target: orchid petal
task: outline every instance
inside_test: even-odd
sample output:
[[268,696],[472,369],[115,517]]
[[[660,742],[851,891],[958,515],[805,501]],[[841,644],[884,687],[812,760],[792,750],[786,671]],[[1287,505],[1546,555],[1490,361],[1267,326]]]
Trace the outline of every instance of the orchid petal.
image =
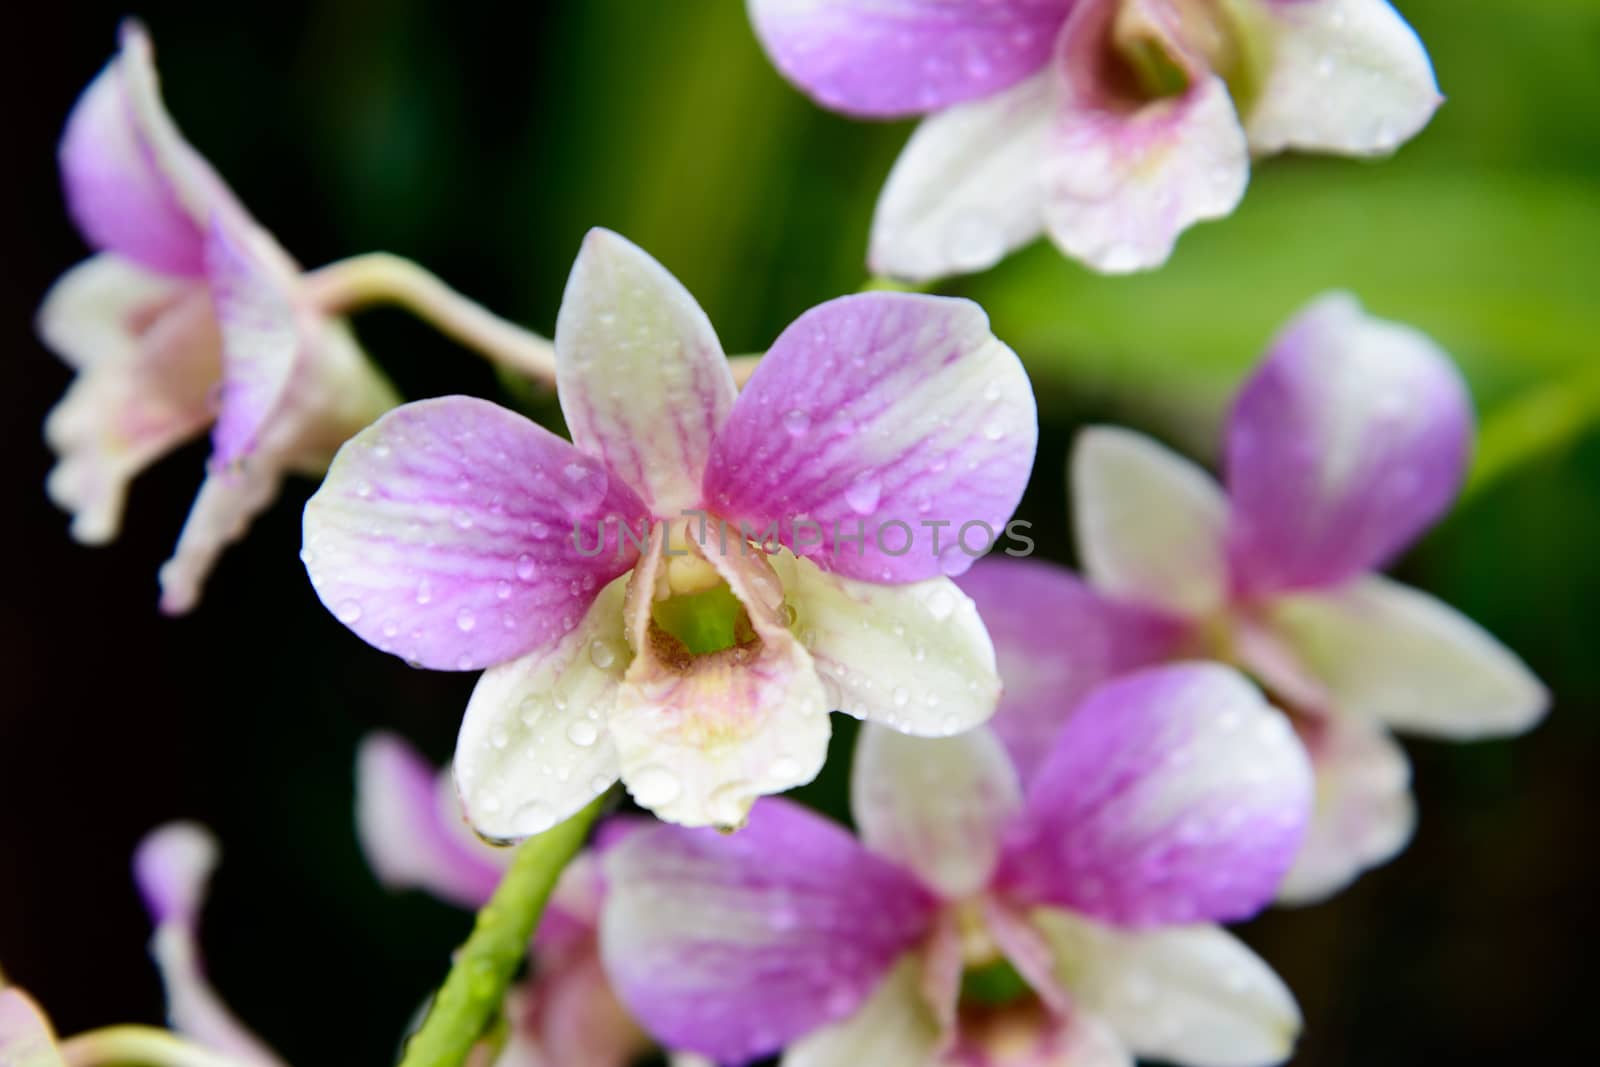
[[873,851],[916,873],[924,884],[949,900],[961,899],[979,892],[988,882],[999,860],[1002,830],[1021,807],[1022,797],[1016,773],[998,739],[981,727],[954,737],[935,739],[911,738],[869,723],[858,736],[851,777],[851,807],[862,841]]
[[124,23],[121,50],[82,95],[69,118],[58,152],[69,211],[86,240],[100,250],[115,252],[162,274],[198,278],[205,274],[204,227],[213,205],[233,204],[231,194],[176,130],[160,99],[150,42],[136,22]]
[[610,727],[621,761],[623,781],[636,802],[665,820],[689,826],[714,825],[728,830],[740,826],[755,799],[810,781],[824,765],[831,731],[824,688],[812,659],[787,628],[779,579],[758,549],[743,541],[722,548],[708,543],[689,550],[703,552],[744,608],[753,629],[753,640],[720,651],[691,656],[652,621],[652,603],[668,548],[663,527],[629,582],[628,637],[635,654],[611,714]]
[[770,559],[781,578],[793,626],[827,686],[832,709],[918,736],[943,736],[958,733],[990,719],[1001,691],[993,649],[972,602],[948,579],[938,578],[903,586],[880,586],[831,575],[810,562],[781,551]]
[[1043,233],[1044,223],[1040,162],[1046,151],[1053,112],[1050,79],[1041,73],[993,97],[958,106],[925,119],[900,154],[880,194],[873,219],[868,263],[873,272],[917,282],[984,270]]
[[305,512],[303,557],[319,598],[339,619],[370,644],[431,668],[469,670],[507,661],[532,650],[549,647],[576,626],[599,589],[631,566],[635,553],[609,516],[635,527],[644,509],[639,500],[598,462],[537,425],[492,403],[467,397],[447,397],[407,404],[388,413],[343,446]]
[[213,835],[195,823],[170,823],[150,833],[140,844],[134,858],[135,877],[156,928],[150,947],[165,986],[170,1027],[208,1048],[265,1067],[281,1067],[282,1062],[233,1015],[206,978],[200,958],[199,921],[207,885],[218,861],[219,850]]
[[1116,62],[1105,55],[1118,5],[1112,0],[1083,0],[1075,6],[1062,31],[1052,68],[1057,86],[1056,113],[1043,165],[1046,228],[1063,252],[1104,273],[1123,273],[1159,267],[1170,257],[1178,237],[1194,223],[1230,215],[1241,200],[1249,180],[1249,147],[1224,80],[1197,67],[1189,72],[1188,87],[1181,95],[1129,102],[1107,73]]
[[861,117],[894,118],[923,113],[997,94],[1042,67],[1071,0],[808,0],[749,0],[750,17],[760,40],[782,74],[825,107]]
[[1301,1015],[1290,991],[1266,963],[1224,930],[1208,925],[1148,931],[1120,930],[1071,913],[1046,908],[1035,910],[1034,921],[1054,945],[1060,977],[1077,1008],[1106,1022],[1138,1057],[1199,1067],[1266,1067],[1288,1059],[1301,1026]]
[[53,1029],[42,1011],[30,997],[18,988],[0,988],[0,1063],[10,1067],[66,1067],[66,1062],[59,1051]]
[[203,430],[213,417],[212,393],[219,374],[220,339],[205,289],[195,284],[166,282],[115,257],[102,254],[72,269],[53,286],[39,312],[40,338],[80,372],[45,422],[45,437],[59,459],[46,484],[51,500],[73,514],[72,535],[80,541],[93,544],[111,541],[120,527],[129,482],[145,467]]
[[807,311],[779,336],[758,367],[714,444],[705,480],[706,507],[731,521],[778,529],[782,543],[823,568],[851,578],[895,584],[962,572],[1002,534],[1029,476],[1037,440],[1037,415],[1030,385],[1017,355],[991,334],[986,314],[970,301],[900,293],[868,293],[839,298]]
[[992,640],[1004,688],[998,711],[988,725],[1005,746],[1024,783],[1029,781],[1072,711],[1094,687],[1132,669],[1157,664],[1173,658],[1188,633],[1186,624],[1135,604],[1100,595],[1064,567],[1038,560],[998,558],[981,562],[959,580],[960,588],[971,597]]
[[1265,6],[1274,24],[1272,38],[1272,65],[1265,84],[1246,117],[1245,125],[1253,151],[1265,155],[1290,148],[1365,156],[1387,155],[1422,131],[1442,102],[1428,54],[1410,26],[1386,0],[1277,0]]
[[1333,711],[1378,722],[1399,730],[1459,740],[1519,734],[1533,727],[1548,710],[1550,694],[1519,659],[1474,622],[1429,595],[1377,576],[1363,579],[1334,592],[1279,598],[1271,621],[1326,689]]
[[282,484],[282,471],[265,462],[230,471],[208,473],[192,505],[171,558],[159,570],[162,612],[174,616],[188,613],[199,603],[204,585],[224,549],[244,536],[253,520],[273,503]]
[[1135,926],[1244,918],[1270,900],[1298,848],[1311,805],[1311,768],[1287,721],[1240,673],[1214,663],[1184,663],[1139,671],[1100,687],[1072,715],[1030,786],[1025,814],[1008,840],[999,880],[1017,899],[1064,906],[1115,924]]
[[555,336],[559,396],[574,442],[584,451],[603,459],[613,475],[635,490],[658,517],[673,517],[699,503],[701,478],[713,438],[735,404],[736,388],[719,342],[706,315],[685,288],[657,261],[619,235],[598,228],[589,232],[571,273],[558,317]]
[[651,1033],[669,1047],[705,1054],[722,1063],[741,1063],[772,1052],[824,1024],[848,1017],[864,1004],[894,964],[928,932],[935,911],[932,899],[901,871],[863,849],[841,826],[782,800],[765,800],[753,809],[748,826],[733,836],[663,825],[632,835],[606,855],[607,893],[601,924],[602,955],[622,1000]]
[[1416,806],[1410,790],[1411,770],[1404,751],[1383,726],[1335,714],[1327,717],[1309,715],[1299,729],[1311,756],[1317,787],[1315,806],[1302,846],[1279,891],[1278,903],[1295,905],[1321,902],[1350,884],[1358,875],[1395,857],[1410,840],[1416,821]]
[[448,776],[442,775],[399,736],[379,732],[364,739],[358,750],[356,774],[358,835],[364,855],[378,880],[389,890],[420,889],[463,908],[476,909],[489,901],[510,856],[503,850],[494,850],[471,834]]
[[1080,434],[1070,462],[1078,545],[1090,583],[1100,592],[1191,618],[1206,615],[1222,606],[1228,589],[1224,546],[1227,510],[1220,488],[1204,470],[1143,435],[1116,428],[1094,427]]
[[963,1021],[957,1045],[948,1056],[939,1061],[939,1067],[1131,1067],[1135,1067],[1133,1057],[1111,1029],[1084,1011],[1071,1011],[1063,1014],[1050,1011],[1040,1004],[1024,1001]]
[[570,1064],[585,1067],[626,1067],[650,1049],[651,1043],[618,1002],[603,968],[592,937],[582,950],[548,965],[536,961],[534,977],[508,999],[505,1013],[511,1027],[507,1045],[494,1062],[494,1067],[553,1067]]
[[456,784],[469,822],[479,834],[495,840],[515,840],[542,832],[571,816],[614,784],[621,769],[607,723],[627,661],[622,609],[626,580],[619,579],[602,589],[578,624],[555,642],[485,671],[477,683],[463,718],[453,764]]
[[841,1021],[821,1027],[801,1037],[786,1050],[780,1063],[784,1067],[921,1067],[932,1063],[945,1038],[941,1028],[921,993],[921,966],[916,954],[903,955],[859,1009]]
[[1470,400],[1460,374],[1440,348],[1417,330],[1370,317],[1348,294],[1334,294],[1316,301],[1288,326],[1238,395],[1227,432],[1226,481],[1233,508],[1228,548],[1236,583],[1248,594],[1332,584],[1386,564],[1443,513],[1461,485],[1468,457],[1472,420]]

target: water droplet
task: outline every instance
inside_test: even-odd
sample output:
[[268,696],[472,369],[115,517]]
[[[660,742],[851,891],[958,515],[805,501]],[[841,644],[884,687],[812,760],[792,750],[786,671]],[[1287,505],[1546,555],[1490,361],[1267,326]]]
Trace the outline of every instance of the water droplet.
[[864,474],[859,477],[846,489],[845,500],[849,507],[858,514],[864,515],[870,513],[878,506],[881,496],[881,486],[877,479],[869,474]]
[[509,746],[509,736],[505,730],[500,728],[497,728],[491,732],[490,739],[490,743],[493,748],[497,750],[503,750]]
[[997,421],[985,425],[982,432],[984,437],[990,441],[999,441],[1005,437],[1006,431],[1004,425]]
[[811,417],[804,411],[797,408],[788,412],[783,418],[783,425],[786,432],[793,437],[799,437],[803,435],[811,428]]
[[937,586],[928,595],[925,602],[926,607],[930,615],[937,621],[943,621],[952,615],[956,606],[954,598],[950,591],[942,586]]
[[476,624],[476,618],[473,612],[467,608],[461,608],[456,615],[456,624],[459,630],[465,633],[473,630]]
[[515,567],[516,576],[523,581],[531,581],[536,576],[538,568],[531,556],[527,554],[523,554],[518,557]]
[[891,698],[895,706],[903,708],[909,703],[910,695],[908,691],[903,687],[896,687],[891,694]]
[[982,215],[970,214],[956,221],[948,230],[944,250],[952,265],[959,271],[973,271],[989,266],[1003,256],[1005,248],[1005,236],[1002,230]]
[[336,616],[341,622],[347,625],[352,625],[361,619],[362,613],[361,605],[354,599],[346,599],[338,605]]
[[643,807],[652,809],[669,804],[681,794],[681,783],[674,773],[661,766],[649,766],[641,769],[629,778],[626,784],[634,799]]
[[503,601],[509,599],[512,594],[512,587],[509,582],[502,580],[496,583],[496,594],[497,598]]
[[471,529],[474,524],[474,520],[471,514],[463,510],[458,510],[452,517],[453,524],[459,529],[465,531]]
[[580,747],[590,747],[598,741],[599,731],[594,723],[586,719],[580,719],[571,723],[567,730],[567,736],[571,743]]
[[373,492],[373,487],[370,482],[363,480],[357,483],[355,490],[358,497],[367,498],[371,496]]
[[416,590],[415,597],[416,602],[420,605],[425,605],[431,602],[433,596],[431,582],[426,577],[419,582]]
[[607,642],[600,640],[595,640],[591,645],[589,650],[590,658],[595,667],[604,670],[612,666],[616,658],[614,650]]

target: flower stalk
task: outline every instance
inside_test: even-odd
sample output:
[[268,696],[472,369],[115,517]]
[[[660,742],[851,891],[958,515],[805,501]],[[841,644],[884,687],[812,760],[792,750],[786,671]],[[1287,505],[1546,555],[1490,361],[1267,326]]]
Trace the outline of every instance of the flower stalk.
[[478,912],[472,933],[460,949],[423,1022],[407,1042],[399,1067],[456,1067],[463,1063],[498,1009],[557,880],[582,845],[605,800],[603,795],[571,818],[522,844],[488,904]]
[[84,1033],[65,1041],[60,1047],[61,1056],[67,1067],[97,1067],[101,1065],[135,1065],[139,1067],[248,1067],[248,1061],[207,1049],[160,1028],[140,1025],[118,1025]]

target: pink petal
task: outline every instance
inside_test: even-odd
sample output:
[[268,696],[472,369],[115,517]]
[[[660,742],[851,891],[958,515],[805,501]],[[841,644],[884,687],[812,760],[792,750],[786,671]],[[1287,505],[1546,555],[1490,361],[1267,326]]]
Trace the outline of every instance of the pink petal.
[[787,801],[765,800],[755,807],[748,827],[733,835],[663,826],[631,836],[606,857],[608,892],[602,918],[602,954],[622,1001],[663,1045],[703,1054],[725,1063],[741,1063],[768,1054],[823,1025],[847,1017],[865,1001],[898,958],[930,931],[934,901],[902,872],[862,849],[844,829]]
[[231,200],[231,195],[177,131],[160,100],[150,42],[136,22],[124,23],[121,51],[85,91],[71,113],[58,151],[69,212],[87,241],[98,249],[115,252],[158,272],[196,278],[205,274],[203,227],[209,214],[207,201]]
[[1072,0],[748,0],[755,30],[778,69],[789,79],[827,108],[867,117],[903,117],[998,93],[1041,68]]
[[[785,1049],[781,1067],[912,1067],[948,1066],[938,1056],[947,1043],[949,1024],[937,1016],[928,1003],[924,959],[920,953],[908,953],[900,957],[860,1007],[841,1020],[808,1033]],[[953,976],[959,985],[959,973]],[[959,991],[952,985],[952,995]]]
[[661,264],[619,235],[598,228],[589,232],[571,272],[558,318],[554,340],[561,405],[577,447],[604,460],[614,476],[634,489],[658,517],[673,518],[699,503],[700,485],[712,439],[733,406],[737,390],[713,327],[691,295]]
[[255,518],[272,504],[281,488],[283,471],[272,462],[261,462],[233,471],[214,471],[207,476],[192,505],[171,558],[160,568],[161,609],[166,615],[183,615],[197,607],[206,581],[225,548],[243,538]]
[[715,442],[705,481],[705,505],[715,513],[762,531],[775,524],[782,542],[824,569],[889,585],[962,572],[1003,535],[1032,468],[1038,424],[1031,387],[1016,354],[991,335],[983,310],[966,300],[893,293],[872,293],[839,298],[806,312],[777,339],[754,374]]
[[1182,95],[1149,100],[1128,97],[1117,74],[1121,66],[1108,44],[1117,0],[1080,0],[1064,27],[1053,63],[1058,76],[1058,109],[1051,145],[1044,161],[1045,217],[1048,231],[1061,250],[1102,272],[1119,273],[1156,268],[1168,259],[1180,234],[1195,223],[1230,215],[1242,197],[1249,179],[1249,148],[1224,81],[1198,65],[1189,69],[1189,87]]
[[445,777],[399,736],[380,732],[364,739],[359,747],[356,771],[358,836],[369,866],[382,884],[390,890],[419,889],[464,908],[477,909],[489,900],[511,855],[508,850],[491,848],[476,838],[466,824],[446,771]]
[[651,1043],[622,1007],[610,985],[591,937],[585,950],[576,951],[556,961],[536,961],[534,977],[509,999],[506,1013],[511,1029],[507,1045],[495,1062],[495,1067],[625,1067],[650,1051]]
[[1025,815],[1010,838],[998,883],[1021,900],[1061,905],[1113,923],[1136,926],[1240,919],[1269,902],[1298,848],[1311,805],[1311,769],[1287,721],[1241,674],[1217,664],[1186,663],[1138,671],[1098,688],[1071,717],[1030,787]]
[[8,1067],[65,1067],[66,1062],[59,1051],[51,1025],[40,1008],[28,995],[13,987],[0,988],[0,1063]]
[[1337,583],[1387,563],[1444,513],[1461,484],[1468,456],[1472,423],[1471,402],[1459,373],[1444,352],[1419,331],[1368,316],[1351,296],[1337,294],[1318,299],[1286,328],[1238,396],[1228,428],[1225,480],[1234,506],[1228,547],[1236,586],[1245,595]]
[[601,587],[630,568],[637,553],[619,532],[621,522],[638,531],[644,507],[629,489],[608,476],[604,466],[525,418],[483,400],[450,396],[409,404],[390,412],[344,446],[305,511],[303,559],[321,601],[366,642],[434,669],[478,669],[552,643],[576,626]]
[[1184,623],[1129,603],[1101,596],[1066,568],[1040,560],[997,558],[983,561],[960,579],[959,586],[974,600],[995,647],[1003,686],[1002,701],[988,727],[1001,739],[1024,782],[1028,782],[1049,751],[1058,732],[1079,703],[1099,684],[1134,669],[1163,662],[1175,656],[1188,632]]

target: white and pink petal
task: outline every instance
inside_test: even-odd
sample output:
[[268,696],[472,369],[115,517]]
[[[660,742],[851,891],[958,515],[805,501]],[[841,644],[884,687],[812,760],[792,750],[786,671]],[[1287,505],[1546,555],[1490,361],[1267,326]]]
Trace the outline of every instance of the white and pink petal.
[[66,1061],[59,1050],[53,1028],[41,1009],[25,992],[13,987],[2,987],[0,991],[0,1063],[12,1067],[66,1067]]

